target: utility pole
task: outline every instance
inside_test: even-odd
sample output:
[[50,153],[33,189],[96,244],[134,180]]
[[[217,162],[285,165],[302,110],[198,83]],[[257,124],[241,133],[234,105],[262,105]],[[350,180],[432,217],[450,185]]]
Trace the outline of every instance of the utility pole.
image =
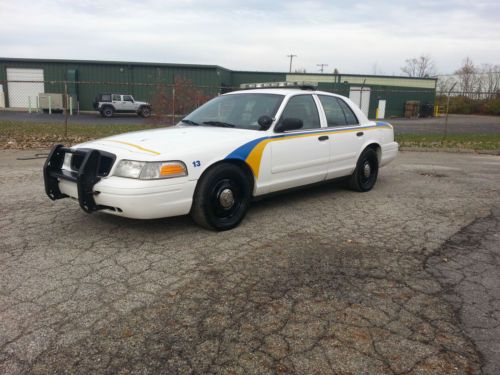
[[444,134],[444,138],[447,138],[448,132],[448,119],[449,107],[451,92],[452,94],[453,90],[457,84],[457,82],[455,82],[451,87],[449,91],[448,90],[447,100],[446,115],[445,119]]
[[316,65],[320,67],[320,72],[323,73],[324,71],[324,67],[328,66],[328,64],[318,64]]
[[291,74],[292,70],[292,64],[293,58],[298,56],[299,55],[291,54],[286,56],[290,58],[289,71]]

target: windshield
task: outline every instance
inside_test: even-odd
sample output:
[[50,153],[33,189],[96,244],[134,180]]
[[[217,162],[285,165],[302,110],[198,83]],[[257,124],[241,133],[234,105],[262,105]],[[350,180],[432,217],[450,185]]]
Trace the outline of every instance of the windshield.
[[231,127],[243,129],[260,130],[262,129],[258,123],[258,119],[262,116],[274,117],[284,97],[283,95],[258,93],[244,93],[242,94],[234,94],[219,96],[206,103],[184,118],[180,123],[191,125],[216,126]]

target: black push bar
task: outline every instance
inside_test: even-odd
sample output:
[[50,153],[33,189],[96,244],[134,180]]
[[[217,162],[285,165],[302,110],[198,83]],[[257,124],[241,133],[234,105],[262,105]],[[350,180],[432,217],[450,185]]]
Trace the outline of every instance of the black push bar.
[[[59,188],[59,180],[67,180],[76,183],[77,187],[79,205],[85,212],[90,213],[102,209],[111,208],[106,206],[97,205],[94,199],[95,192],[93,190],[94,185],[100,180],[99,173],[102,156],[110,156],[111,154],[98,150],[90,149],[72,149],[64,147],[61,143],[53,147],[44,165],[43,170],[45,189],[47,196],[52,200],[62,199],[69,196],[62,193]],[[77,171],[62,169],[66,153],[81,156],[82,161]]]

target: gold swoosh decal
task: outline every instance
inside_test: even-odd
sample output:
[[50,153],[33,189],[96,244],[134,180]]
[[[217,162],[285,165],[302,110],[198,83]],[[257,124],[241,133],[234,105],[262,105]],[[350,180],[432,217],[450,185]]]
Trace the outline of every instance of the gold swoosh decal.
[[144,148],[138,145],[127,142],[115,140],[104,140],[102,141],[106,141],[118,143],[130,146],[131,147],[133,147],[144,152],[150,153],[156,155],[160,155],[160,152],[159,152]]

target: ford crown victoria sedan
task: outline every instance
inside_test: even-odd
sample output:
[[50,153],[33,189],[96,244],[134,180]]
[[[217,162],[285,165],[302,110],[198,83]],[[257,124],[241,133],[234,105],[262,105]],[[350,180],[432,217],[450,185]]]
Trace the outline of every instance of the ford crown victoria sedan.
[[97,210],[129,218],[150,219],[190,214],[194,221],[207,228],[223,231],[237,226],[244,217],[252,198],[283,190],[346,176],[352,189],[362,192],[369,191],[375,185],[379,169],[394,159],[398,152],[398,145],[394,140],[393,128],[389,123],[369,121],[359,108],[348,99],[331,93],[312,90],[308,88],[284,88],[244,89],[219,96],[206,103],[187,116],[177,126],[128,133],[83,143],[69,148],[59,145],[54,146],[44,166],[45,193],[53,200],[69,197],[76,199],[83,210],[89,213]]

